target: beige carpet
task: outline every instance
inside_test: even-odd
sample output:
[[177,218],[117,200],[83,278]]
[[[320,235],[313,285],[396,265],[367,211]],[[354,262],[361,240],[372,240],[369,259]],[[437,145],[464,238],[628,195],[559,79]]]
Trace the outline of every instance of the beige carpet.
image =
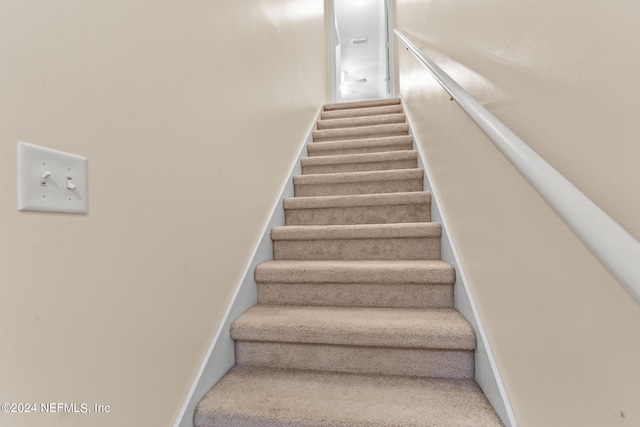
[[399,98],[328,105],[324,107],[308,148],[309,157],[301,160],[302,175],[294,177],[295,197],[284,202],[286,225],[272,230],[274,257],[256,268],[255,277],[258,287],[258,304],[241,315],[233,324],[230,333],[236,344],[236,366],[199,402],[194,419],[195,427],[263,427],[502,426],[501,421],[473,379],[476,339],[472,327],[453,307],[455,270],[440,259],[441,225],[430,221],[430,194],[423,192],[423,172],[419,167]]

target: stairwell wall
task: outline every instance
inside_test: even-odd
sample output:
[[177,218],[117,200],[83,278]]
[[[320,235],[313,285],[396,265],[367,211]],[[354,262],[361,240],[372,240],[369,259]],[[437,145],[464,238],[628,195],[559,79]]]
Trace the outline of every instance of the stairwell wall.
[[[241,276],[320,105],[328,101],[325,0],[148,1],[104,2],[14,0],[3,3],[0,19],[0,287],[0,402],[60,402],[110,405],[109,414],[0,414],[0,426],[172,426]],[[17,212],[16,140],[86,156],[89,163],[89,215],[38,214]]]
[[[640,333],[640,309],[489,141],[408,51],[398,48],[399,86],[416,134],[440,198],[440,208],[449,225],[515,413],[519,426],[619,426],[640,424]],[[640,195],[637,191],[640,125],[633,115],[640,110],[640,85],[633,70],[640,69],[640,58],[632,47],[640,43],[637,21],[640,8],[633,2],[529,1],[486,0],[476,1],[396,0],[396,26],[467,90],[629,232],[640,240]]]

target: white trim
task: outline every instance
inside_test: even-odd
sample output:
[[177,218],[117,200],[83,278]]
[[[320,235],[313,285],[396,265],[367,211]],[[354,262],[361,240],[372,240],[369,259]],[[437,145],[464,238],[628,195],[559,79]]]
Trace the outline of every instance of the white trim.
[[388,51],[388,59],[387,64],[389,76],[388,84],[390,89],[387,96],[392,98],[397,97],[396,57],[396,50],[394,33],[395,21],[395,0],[385,0],[385,4],[387,13],[387,39],[389,44]]
[[337,19],[335,12],[334,0],[328,0],[328,38],[329,70],[330,98],[332,103],[336,103],[340,98],[338,94],[339,88],[338,77],[339,73],[338,66],[338,62],[336,52],[337,47],[340,42],[336,19]]
[[455,298],[455,308],[462,313],[472,325],[476,332],[477,340],[477,347],[474,354],[475,362],[475,379],[506,426],[517,427],[518,425],[496,362],[494,357],[474,299],[469,285],[465,271],[459,258],[457,249],[449,231],[446,220],[442,216],[438,207],[438,193],[430,184],[432,177],[424,159],[423,153],[418,142],[419,138],[414,133],[411,125],[412,121],[409,113],[405,110],[410,129],[410,133],[414,138],[414,147],[419,153],[419,165],[424,171],[424,190],[430,192],[432,197],[431,208],[433,222],[440,222],[442,226],[441,258],[456,268],[456,281],[454,290]]
[[399,31],[395,30],[396,35],[402,40],[418,61],[424,65],[441,85],[520,173],[531,185],[636,302],[640,306],[640,243],[516,135],[420,50]]
[[203,397],[235,363],[235,353],[234,344],[230,334],[230,327],[233,321],[242,313],[257,303],[257,286],[252,273],[257,265],[273,258],[272,243],[270,236],[271,228],[284,225],[284,211],[282,207],[283,199],[294,196],[293,176],[301,173],[300,159],[304,156],[308,143],[312,140],[312,132],[320,113],[320,108],[309,128],[307,136],[290,168],[290,172],[283,184],[280,195],[271,210],[271,214],[264,227],[261,239],[257,243],[252,254],[251,260],[246,266],[223,318],[217,330],[176,419],[173,427],[193,427],[193,417],[196,406]]

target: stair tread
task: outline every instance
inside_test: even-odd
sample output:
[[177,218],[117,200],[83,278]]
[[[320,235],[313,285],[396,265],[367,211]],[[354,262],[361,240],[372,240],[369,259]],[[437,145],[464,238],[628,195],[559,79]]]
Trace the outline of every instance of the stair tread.
[[413,142],[413,136],[409,135],[394,135],[390,136],[369,137],[358,139],[351,139],[328,141],[323,141],[319,142],[313,141],[308,145],[316,149],[342,145],[353,146],[366,146],[380,144],[389,144],[405,142]]
[[430,207],[431,199],[431,194],[427,192],[415,191],[411,192],[399,192],[341,195],[325,195],[287,198],[282,202],[285,213],[285,225],[373,224],[427,222],[431,221]]
[[381,171],[353,172],[347,172],[320,174],[299,175],[292,178],[295,185],[321,184],[371,181],[409,180],[410,179],[422,179],[424,172],[420,167],[413,169],[404,169]]
[[377,261],[367,260],[272,260],[259,264],[255,271],[255,280],[260,283],[312,283],[316,282],[329,283],[423,283],[434,283],[453,284],[455,280],[455,272],[454,267],[442,260],[381,260]]
[[235,320],[231,327],[231,333],[234,340],[287,342],[343,345],[442,349],[471,351],[475,349],[476,341],[473,329],[466,319],[454,309],[423,309],[401,308],[311,306],[267,305],[257,304],[247,310]]
[[238,366],[232,369],[199,403],[195,416],[195,427],[222,425],[250,427],[276,426],[283,427],[403,427],[407,426],[422,427],[498,427],[502,424],[474,380],[461,380],[355,374]]
[[362,116],[327,119],[321,119],[317,121],[318,129],[337,129],[359,127],[387,124],[404,123],[406,119],[404,113],[395,113],[391,114],[386,114],[367,116]]
[[358,139],[337,140],[333,141],[313,142],[310,143],[307,148],[313,150],[327,150],[332,149],[366,147],[378,145],[382,146],[393,145],[399,145],[405,143],[412,143],[414,138],[410,135],[398,135],[396,136],[391,136],[373,137]]
[[404,113],[402,105],[398,104],[393,105],[364,107],[353,109],[347,109],[328,111],[321,111],[321,120],[329,119],[352,117],[358,117],[378,115],[400,113]]
[[388,124],[365,126],[344,128],[332,129],[321,129],[312,131],[314,141],[347,139],[358,139],[370,137],[387,136],[393,135],[397,136],[404,135],[408,135],[409,127],[407,123],[398,123],[394,124]]
[[421,204],[428,205],[431,200],[431,195],[427,192],[399,192],[397,193],[362,194],[354,195],[323,196],[296,197],[284,199],[283,203],[284,209],[311,209],[330,208],[353,207],[386,206],[396,206],[410,204]]
[[402,238],[441,237],[441,223],[426,222],[424,223],[402,223],[380,224],[359,224],[337,225],[305,225],[299,226],[297,225],[274,227],[271,232],[271,237],[273,241],[284,240],[321,240],[330,239],[334,240],[339,239],[377,239]]
[[325,156],[309,157],[301,159],[301,165],[304,166],[328,165],[337,164],[362,163],[370,163],[403,160],[413,160],[418,158],[418,153],[414,150],[402,150],[400,151],[392,151],[376,153],[351,154],[331,155]]
[[362,101],[344,102],[328,104],[324,106],[324,111],[342,110],[347,109],[366,108],[376,106],[394,105],[401,104],[400,98],[386,98],[382,99],[368,100]]
[[377,152],[396,151],[413,149],[413,137],[409,135],[403,135],[399,136],[394,136],[345,140],[312,142],[307,145],[307,152],[309,157],[316,157],[328,155],[344,154],[370,153]]

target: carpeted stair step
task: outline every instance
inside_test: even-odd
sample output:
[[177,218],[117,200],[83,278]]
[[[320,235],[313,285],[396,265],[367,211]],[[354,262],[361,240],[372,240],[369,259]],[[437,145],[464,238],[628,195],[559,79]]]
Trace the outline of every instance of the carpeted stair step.
[[417,309],[311,306],[280,306],[259,304],[252,307],[235,320],[231,327],[231,334],[236,344],[236,364],[297,369],[305,369],[357,373],[374,373],[386,375],[406,375],[466,379],[473,378],[473,351],[476,345],[475,334],[472,327],[460,313],[451,309]]
[[258,265],[255,271],[259,304],[288,305],[314,305],[368,307],[441,308],[453,308],[453,285],[455,281],[455,271],[452,266],[440,260],[400,261],[339,261],[269,261]]
[[400,170],[322,174],[293,176],[294,192],[295,197],[326,196],[383,193],[423,191],[423,169],[404,169]]
[[418,155],[417,151],[411,150],[405,150],[401,151],[396,151],[380,153],[352,154],[304,158],[301,160],[302,174],[338,173],[343,172],[355,172],[400,169],[414,169],[418,167]]
[[367,108],[374,107],[396,105],[401,105],[401,101],[400,98],[386,98],[382,99],[368,100],[362,101],[344,102],[338,103],[328,104],[323,107],[324,112],[325,111],[343,110],[354,109]]
[[373,224],[308,226],[285,226],[272,229],[273,252],[275,260],[415,260],[440,259],[441,224],[437,223]]
[[300,197],[285,199],[283,203],[285,211],[285,225],[323,225],[372,224],[414,222],[430,222],[431,193],[423,192],[403,192],[401,193],[392,193],[334,196]]
[[337,119],[351,117],[376,116],[378,115],[393,114],[404,113],[402,105],[398,104],[393,104],[395,105],[358,108],[327,111],[322,111],[319,117],[323,120],[332,119]]
[[413,137],[406,135],[404,136],[398,136],[340,141],[313,143],[307,145],[308,156],[311,157],[331,155],[371,153],[392,151],[409,150],[413,150]]
[[231,427],[433,427],[500,427],[502,424],[475,381],[411,377],[346,374],[337,373],[239,366],[232,369],[202,400],[197,407],[194,419],[194,427],[226,426]]
[[359,127],[392,124],[405,123],[406,119],[404,114],[400,113],[401,114],[390,114],[374,116],[354,117],[331,119],[322,119],[317,121],[317,126],[318,130],[353,128]]
[[321,142],[347,140],[384,137],[389,136],[401,136],[409,134],[409,127],[408,123],[400,123],[398,124],[386,124],[347,128],[331,129],[321,129],[312,131],[314,142]]

